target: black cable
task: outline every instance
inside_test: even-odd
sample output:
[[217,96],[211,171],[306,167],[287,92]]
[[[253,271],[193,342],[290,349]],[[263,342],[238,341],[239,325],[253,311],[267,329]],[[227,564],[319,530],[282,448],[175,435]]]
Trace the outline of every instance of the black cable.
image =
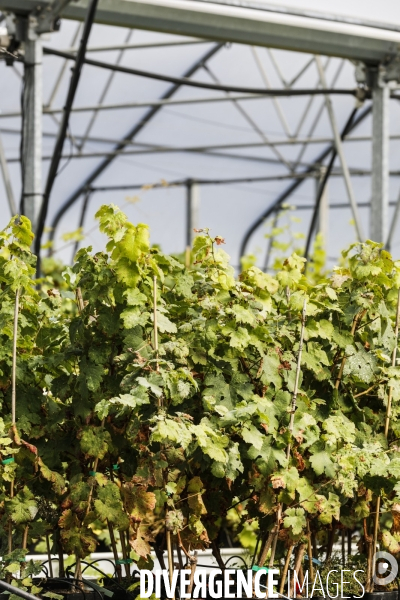
[[[93,191],[89,188],[86,193],[83,200],[80,218],[79,222],[78,229],[83,229],[86,214],[89,202],[92,192]],[[72,256],[72,262],[79,248],[79,240],[76,240],[75,244],[74,245]]]
[[[308,233],[304,255],[307,261],[305,265],[304,273],[306,273],[313,234],[317,222],[319,210],[321,202],[327,182],[329,178],[334,165],[335,160],[337,156],[337,149],[333,148],[331,158],[327,167],[323,178],[319,186],[316,201]],[[358,107],[354,108],[347,121],[340,137],[342,141],[349,131],[351,127],[358,110]]]
[[48,558],[47,560],[42,563],[41,563],[40,567],[45,571],[45,574],[47,578],[49,577],[49,573],[47,567],[45,566],[47,562],[50,562]]
[[[86,595],[84,591],[80,585],[81,582],[77,579],[73,578],[52,578],[51,581],[60,582],[74,588],[74,590],[78,590],[78,593],[80,593],[83,595],[83,599],[86,600]],[[78,582],[76,583],[71,583],[73,582]]]
[[[239,258],[239,265],[240,263],[240,259],[246,252],[247,245],[251,236],[265,220],[269,218],[287,198],[291,196],[296,189],[306,180],[306,176],[290,184],[278,197],[257,219],[246,232],[241,244]],[[313,165],[309,167],[300,174],[307,175],[317,168],[317,167],[332,151],[334,145],[330,144],[315,160]],[[372,103],[357,118],[350,127],[349,132],[355,129],[372,111]]]
[[[101,574],[107,579],[112,581],[113,586],[115,586],[122,590],[129,596],[133,597],[131,593],[120,584],[117,580],[112,577],[111,578],[97,567],[94,566],[93,563],[88,563],[87,561],[81,560],[81,564],[86,564],[86,567],[82,571],[82,575],[87,568],[92,567]],[[112,560],[108,559],[100,559],[98,560],[110,562],[114,567],[114,577],[116,573],[116,565]],[[70,574],[72,569],[77,563],[70,565],[66,570],[67,574]],[[135,578],[135,571],[130,575]],[[84,583],[87,583],[86,579]],[[96,562],[98,561],[93,561]]]
[[[83,583],[90,588],[95,591],[95,593],[99,596],[100,600],[104,600],[103,596],[102,595],[98,589],[89,581],[84,579],[82,579]],[[80,580],[76,580],[74,581],[78,581]]]
[[[102,558],[92,563],[86,562],[88,561],[81,560],[81,564],[82,563],[86,565],[82,571],[82,575],[89,567],[92,567],[102,575],[105,577],[108,577],[108,575],[102,571],[98,567],[94,566],[94,563],[101,561],[102,562],[107,562],[111,563],[114,568],[114,572],[113,576],[117,575],[116,574],[116,572],[115,563],[110,559],[106,559]],[[73,566],[75,565],[71,565],[71,569]],[[68,566],[67,571],[69,568]]]
[[[79,198],[84,191],[88,189],[91,185],[112,162],[116,158],[116,154],[125,148],[127,141],[131,141],[136,137],[161,109],[162,105],[150,107],[142,119],[132,127],[125,137],[115,146],[113,152],[107,155],[78,188],[65,202],[56,213],[51,224],[51,229],[49,237],[50,241],[54,241],[57,227],[59,222],[65,213]],[[202,65],[213,57],[224,45],[223,43],[217,43],[197,60],[184,74],[184,78],[188,78],[195,74]],[[161,100],[169,99],[180,89],[180,85],[174,84],[161,96]],[[52,249],[50,246],[48,254],[52,255]]]
[[51,193],[57,174],[64,144],[66,135],[68,130],[69,119],[83,67],[87,46],[97,7],[98,0],[91,0],[87,15],[78,52],[75,59],[75,67],[73,68],[67,97],[59,130],[49,171],[38,221],[35,243],[35,253],[37,256],[37,277],[40,277],[41,267],[41,242],[47,215],[49,202]]
[[[323,95],[329,94],[340,95],[355,95],[359,94],[359,89],[333,88],[328,90],[320,88],[298,89],[278,89],[256,88],[250,88],[238,86],[229,86],[199,82],[187,79],[164,75],[108,63],[87,58],[83,61],[88,65],[113,71],[167,82],[187,86],[217,91],[246,93],[267,96],[284,96]],[[44,47],[42,51],[46,54],[53,55],[71,60],[75,60],[75,55],[52,48]]]
[[225,566],[226,568],[231,559],[238,559],[242,561],[246,569],[248,568],[248,566],[246,562],[242,556],[236,555],[232,555],[227,559],[225,563]]

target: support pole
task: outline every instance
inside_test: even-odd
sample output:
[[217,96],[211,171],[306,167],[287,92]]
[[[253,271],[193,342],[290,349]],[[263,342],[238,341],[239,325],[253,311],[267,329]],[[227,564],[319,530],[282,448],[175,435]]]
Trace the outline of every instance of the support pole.
[[387,233],[389,195],[389,90],[387,83],[382,82],[378,71],[375,75],[373,83],[372,100],[373,98],[372,131],[372,190],[370,220],[370,236],[373,241],[378,242],[385,242]]
[[39,214],[42,202],[42,107],[43,103],[42,82],[42,43],[39,35],[34,31],[33,26],[28,24],[25,46],[24,76],[25,82],[23,94],[23,141],[22,154],[23,158],[22,171],[22,185],[21,213],[25,215],[31,220],[33,232],[36,234]]
[[187,204],[186,223],[186,248],[190,250],[193,241],[194,235],[194,229],[198,227],[199,205],[200,198],[199,195],[199,185],[191,180],[188,180],[186,187],[187,193],[186,200]]

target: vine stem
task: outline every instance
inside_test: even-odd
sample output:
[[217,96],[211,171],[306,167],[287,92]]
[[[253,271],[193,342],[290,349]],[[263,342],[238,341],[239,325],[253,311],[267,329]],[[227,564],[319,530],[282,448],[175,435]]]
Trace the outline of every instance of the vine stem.
[[51,555],[50,548],[49,534],[46,531],[46,544],[48,559],[49,566],[50,576],[52,579],[54,577],[53,572],[53,568]]
[[122,574],[121,565],[117,563],[119,559],[116,542],[114,532],[111,524],[109,520],[107,518],[107,524],[109,532],[111,544],[113,552],[114,558],[116,564],[115,567],[117,573],[117,577],[120,584],[122,578]]
[[[400,318],[400,287],[398,293],[395,328],[395,344],[392,353],[392,361],[391,366],[396,367],[397,352]],[[377,542],[379,527],[379,521],[381,500],[381,496],[379,495],[376,501],[376,506],[374,522],[373,543],[373,552],[375,552],[377,547]],[[393,387],[389,387],[386,413],[385,417],[384,434],[387,441],[388,435],[391,413]],[[375,565],[373,565],[372,572],[373,576],[375,573]],[[372,589],[373,591],[373,582],[371,582]]]
[[190,597],[192,597],[192,593],[194,581],[194,578],[198,560],[197,551],[194,551],[193,555],[190,559],[190,566],[191,570],[190,579],[188,590],[188,593]]

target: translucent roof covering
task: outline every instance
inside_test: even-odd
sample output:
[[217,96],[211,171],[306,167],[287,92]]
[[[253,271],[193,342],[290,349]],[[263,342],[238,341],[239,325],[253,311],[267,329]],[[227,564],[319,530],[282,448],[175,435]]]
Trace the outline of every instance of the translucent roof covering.
[[[307,234],[318,187],[329,157],[308,175],[303,174],[333,142],[333,124],[326,96],[250,97],[245,93],[226,92],[180,86],[168,101],[160,101],[173,84],[99,68],[85,64],[83,70],[70,121],[69,138],[65,141],[62,164],[51,197],[47,226],[51,223],[58,210],[110,152],[113,156],[111,163],[92,183],[83,225],[86,243],[98,250],[105,244],[95,225],[94,214],[102,203],[114,203],[123,209],[132,221],[149,223],[152,241],[168,252],[183,252],[186,244],[187,181],[198,181],[199,206],[197,227],[209,227],[212,234],[223,236],[234,266],[238,266],[240,246],[246,231],[252,224],[300,174],[303,182],[286,201],[297,209],[291,213],[300,219],[291,225],[292,234]],[[180,78],[194,65],[199,65],[192,77],[194,81],[250,88],[260,87],[306,89],[317,89],[324,78],[328,87],[355,89],[354,65],[348,60],[234,44],[225,44],[178,36],[95,24],[92,29],[87,56],[96,60]],[[9,167],[14,195],[18,203],[21,191],[20,151],[22,64],[16,62],[10,67],[1,61],[0,133]],[[326,191],[326,203],[331,205],[319,222],[325,236],[330,264],[337,260],[341,249],[356,238],[341,161],[337,158]],[[44,54],[43,177],[45,181],[70,78],[71,62],[60,57]],[[345,139],[343,149],[364,231],[368,232],[369,207],[371,183],[371,117],[370,113]],[[391,215],[399,192],[400,101],[392,99],[390,121],[390,185]],[[71,261],[74,245],[60,236],[79,227],[85,194],[82,194],[60,221],[56,234],[55,254],[67,262]],[[63,19],[60,30],[45,38],[43,46],[70,52],[77,49],[82,24]],[[250,237],[247,251],[257,254],[258,266],[264,266],[271,224],[270,218]],[[341,131],[355,106],[353,95],[332,96],[330,100],[337,129]],[[9,211],[4,185],[0,181],[1,227],[8,221]],[[138,132],[120,153],[114,153],[114,147],[136,124]],[[292,2],[292,5],[321,8],[321,2]],[[399,232],[397,228],[391,245],[394,251],[400,246]],[[372,103],[367,99],[359,114]],[[107,189],[111,187],[126,186],[126,189]],[[213,55],[202,62],[214,47]]]

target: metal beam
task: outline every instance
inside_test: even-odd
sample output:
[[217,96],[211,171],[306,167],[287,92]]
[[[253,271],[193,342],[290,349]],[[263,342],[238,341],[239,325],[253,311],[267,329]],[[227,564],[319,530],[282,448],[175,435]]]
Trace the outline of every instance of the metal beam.
[[187,193],[186,194],[186,248],[191,249],[194,237],[194,229],[198,228],[199,208],[200,199],[199,194],[199,184],[189,179],[186,186]]
[[[141,102],[118,103],[112,104],[104,104],[100,106],[98,104],[74,107],[71,111],[75,113],[90,112],[96,110],[109,110],[132,109],[156,106],[168,106],[193,105],[207,103],[215,103],[231,101],[256,100],[265,100],[265,96],[252,94],[239,94],[241,95],[221,96],[213,96],[201,98],[187,98],[172,100],[152,100]],[[22,116],[20,111],[0,112],[0,119],[15,118]],[[57,115],[63,112],[63,108],[49,108],[48,105],[43,107],[43,113],[49,115]]]
[[[389,30],[389,26],[382,28],[357,23],[329,20],[323,17],[315,18],[305,15],[274,11],[262,4],[243,0],[101,0],[97,17],[97,22],[115,26],[128,27],[224,41],[278,48],[317,54],[329,55],[378,63],[397,54],[400,41],[400,32]],[[0,0],[0,9],[29,12],[39,4],[48,7],[50,0]],[[79,0],[69,5],[62,13],[67,18],[83,20],[87,11],[88,0]]]
[[42,107],[43,103],[42,66],[42,43],[40,37],[36,33],[31,25],[29,25],[25,45],[23,104],[23,110],[24,116],[22,130],[22,163],[21,167],[22,175],[21,213],[27,216],[32,224],[32,229],[36,234],[42,199]]
[[[357,206],[351,181],[350,174],[347,164],[346,158],[344,154],[341,135],[338,128],[331,99],[327,94],[325,98],[325,103],[329,117],[334,138],[336,151],[342,167],[345,185],[350,204],[352,209],[353,217],[358,239],[360,241],[364,241],[362,226],[358,213]],[[317,55],[315,59],[321,83],[323,90],[327,89],[327,84],[321,58]]]
[[372,190],[370,220],[370,237],[373,241],[380,242],[385,242],[387,234],[388,213],[389,173],[389,89],[388,85],[379,80],[379,71],[376,75],[373,87],[372,133]]
[[[202,40],[195,38],[189,38],[189,39],[161,42],[143,43],[141,44],[127,43],[112,45],[99,46],[87,47],[87,53],[104,52],[119,50],[138,50],[159,48],[172,47],[177,47],[187,45],[192,45],[209,43],[209,40]],[[76,52],[78,49],[73,47],[65,50],[69,52]]]
[[[322,144],[333,143],[334,139],[327,137],[309,137],[299,138],[298,137],[289,139],[283,138],[275,139],[271,138],[271,143],[277,146],[281,146],[301,144]],[[200,147],[193,147],[190,149],[216,150],[261,147],[268,145],[261,142],[234,144],[215,145]],[[115,145],[121,141],[114,138],[104,138],[96,136],[90,136],[87,141],[94,143]],[[350,142],[371,142],[372,138],[368,135],[361,135],[359,136],[345,136],[345,141]],[[133,146],[140,148],[157,148],[157,146],[140,142],[126,141],[126,147]],[[20,135],[20,130],[14,128],[0,127],[0,134]],[[44,131],[43,137],[55,138],[56,134],[52,132]],[[399,134],[389,136],[389,140],[400,140]],[[74,140],[80,141],[84,136],[74,135]],[[184,146],[182,149],[185,150]]]

